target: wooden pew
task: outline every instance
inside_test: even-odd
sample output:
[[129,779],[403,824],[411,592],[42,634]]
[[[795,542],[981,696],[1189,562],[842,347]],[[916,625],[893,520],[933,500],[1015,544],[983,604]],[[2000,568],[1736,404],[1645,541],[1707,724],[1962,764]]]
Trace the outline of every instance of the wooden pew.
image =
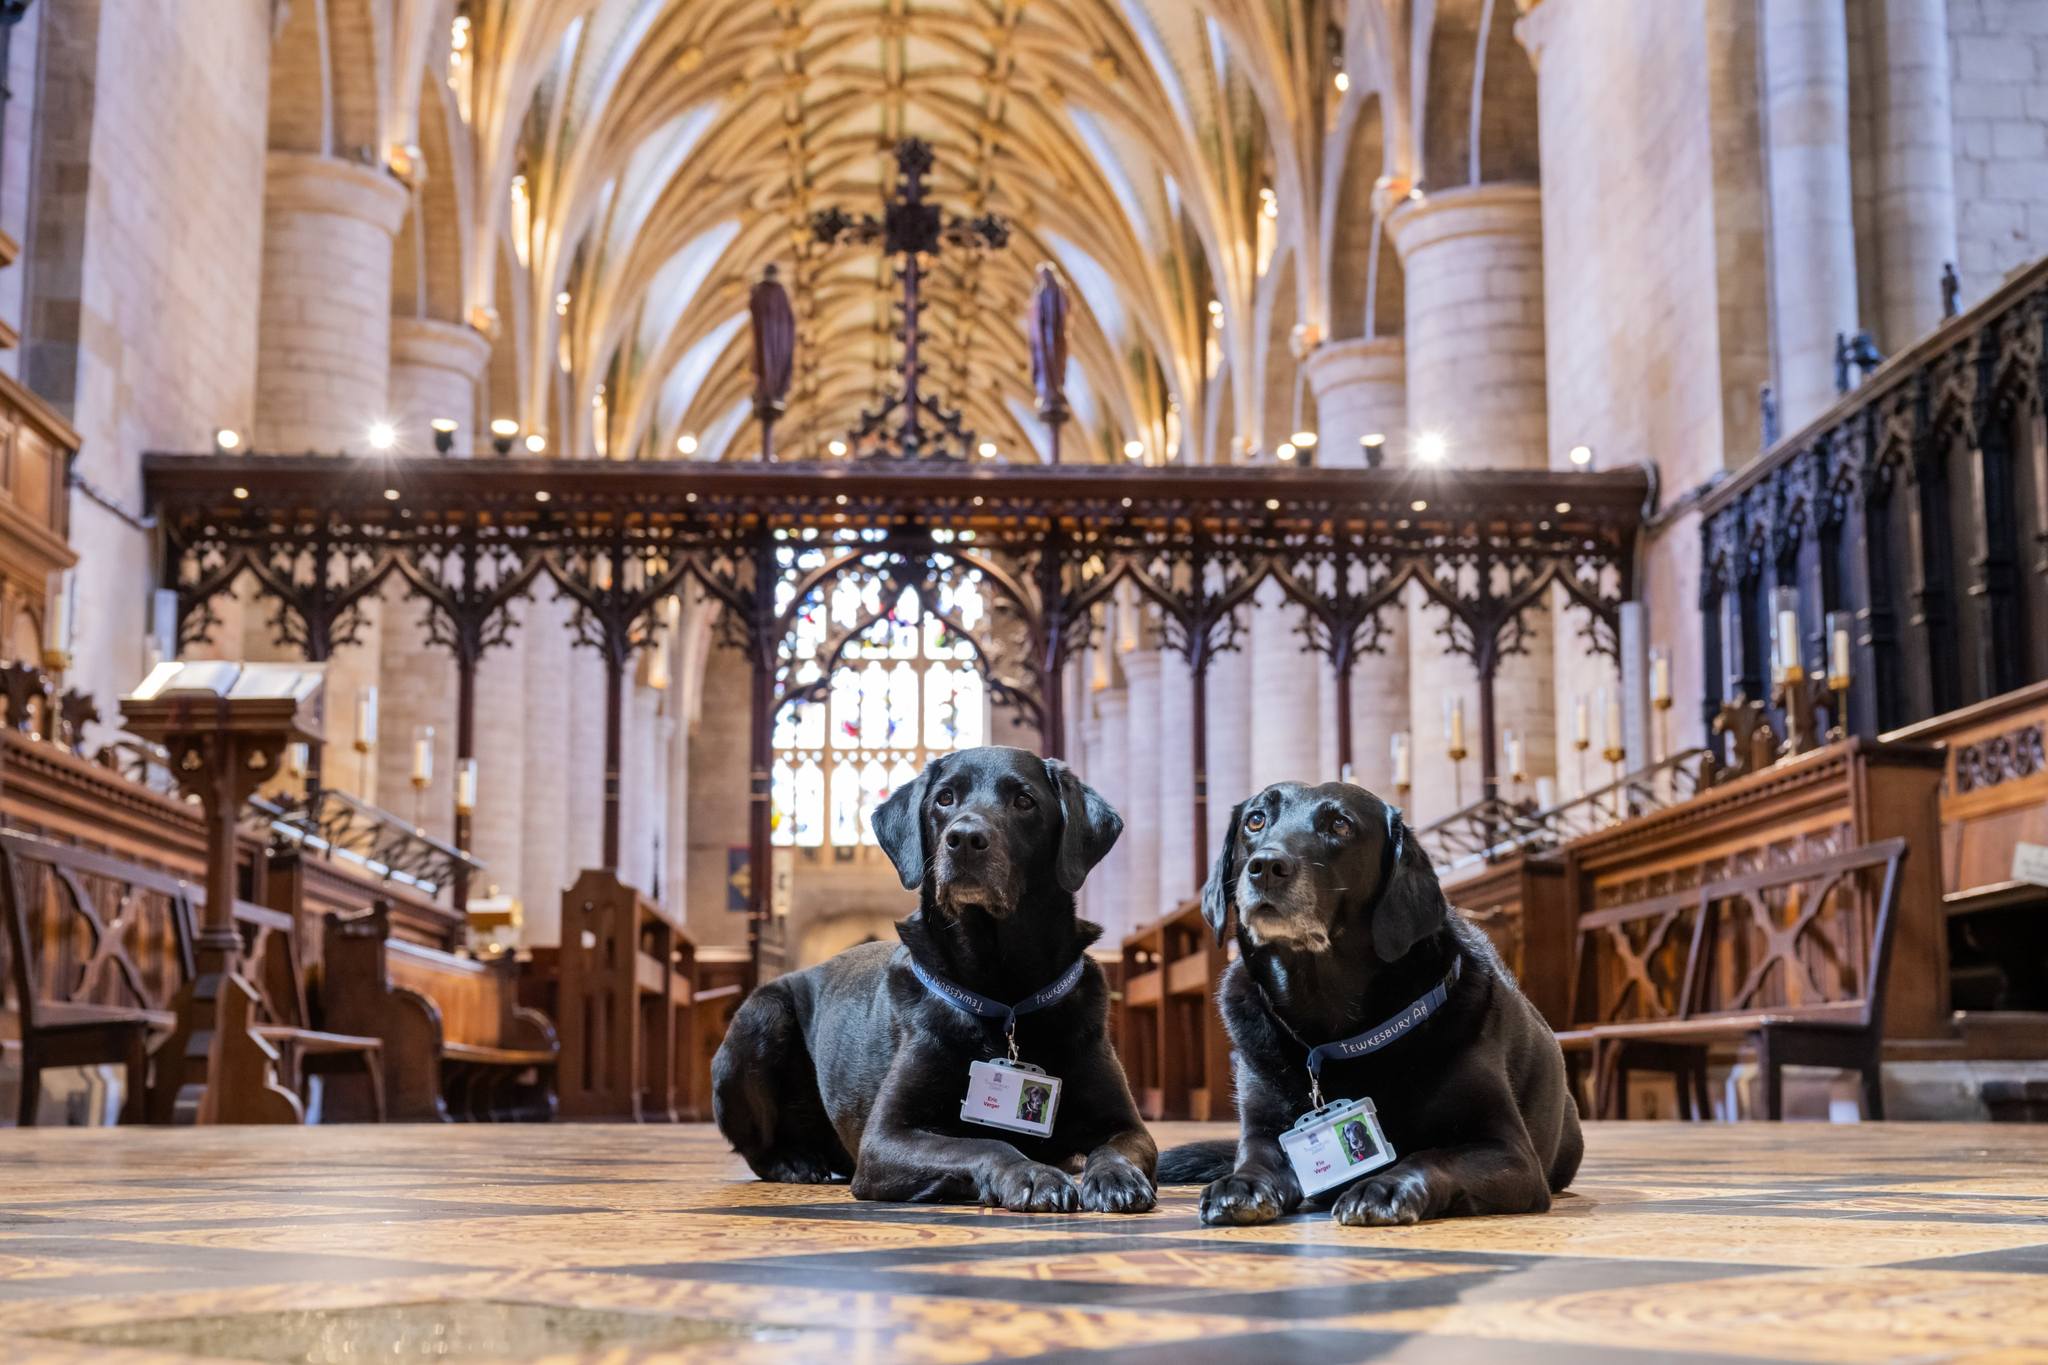
[[1229,1040],[1215,1003],[1215,993],[1230,956],[1228,945],[1218,946],[1197,902],[1189,902],[1123,940],[1122,994],[1117,1029],[1121,1058],[1142,1114],[1149,1119],[1226,1120],[1235,1114],[1231,1089]]
[[[1782,1066],[1807,1065],[1853,1070],[1861,1077],[1867,1118],[1883,1118],[1880,1066],[1886,999],[1906,841],[1895,839],[1727,877],[1706,885],[1587,916],[1583,969],[1594,979],[1593,994],[1613,1013],[1632,997],[1643,1005],[1644,1017],[1596,1023],[1567,1037],[1590,1036],[1601,1056],[1603,1116],[1624,1117],[1627,1074],[1632,1069],[1677,1070],[1695,1078],[1703,1112],[1707,1055],[1711,1046],[1741,1046],[1753,1051],[1763,1084],[1765,1117],[1782,1118]],[[1674,991],[1669,966],[1683,932],[1685,947]]]
[[2044,681],[1892,733],[1887,740],[1940,744],[1946,756],[1939,799],[1941,824],[1940,885],[1956,963],[1957,1024],[1965,1057],[2037,1058],[2048,1054],[2048,887],[2014,878],[2015,855],[2022,844],[2048,846],[2048,683]]
[[678,1076],[693,1082],[697,1023],[691,1002],[695,969],[693,944],[656,904],[610,873],[587,869],[564,894],[560,945],[553,958],[562,1035],[561,1110],[567,1118],[673,1122],[697,1101],[693,1095],[679,1092]]
[[[382,1045],[380,1038],[329,1032],[313,1027],[294,918],[285,912],[237,900],[234,919],[244,941],[240,972],[257,992],[257,1016],[253,1031],[277,1051],[280,1083],[307,1102],[309,1077],[360,1074],[368,1091],[369,1116],[380,1123],[387,1116]],[[246,1078],[225,1078],[233,1091],[247,1091]]]
[[555,1111],[554,1077],[559,1053],[554,1031],[544,1015],[518,1005],[511,959],[480,963],[392,937],[390,908],[381,900],[365,913],[326,915],[322,989],[323,1021],[328,1028],[379,1038],[383,1044],[390,1117],[403,1121],[550,1119]]
[[1530,1000],[1553,1028],[1567,1028],[1571,1022],[1571,968],[1575,919],[1568,899],[1564,863],[1554,850],[1518,849],[1499,861],[1474,867],[1444,880],[1446,900],[1484,931]]
[[677,1083],[684,1098],[679,1107],[685,1118],[708,1121],[713,1117],[711,1102],[711,1064],[737,1010],[751,988],[752,966],[745,950],[698,949],[690,999],[693,1022],[692,1045],[682,1054],[685,1071]]
[[11,980],[21,1052],[20,1124],[34,1125],[43,1068],[119,1064],[127,1071],[121,1121],[141,1123],[148,1113],[152,1045],[172,1032],[174,997],[193,974],[189,931],[191,883],[107,855],[17,833],[0,833],[0,916],[5,918],[6,974]]

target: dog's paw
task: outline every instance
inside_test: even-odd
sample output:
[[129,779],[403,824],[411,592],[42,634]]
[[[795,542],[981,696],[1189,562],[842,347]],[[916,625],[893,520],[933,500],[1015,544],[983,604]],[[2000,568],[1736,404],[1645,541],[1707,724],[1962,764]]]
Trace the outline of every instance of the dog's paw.
[[1070,1175],[1049,1165],[1033,1162],[1024,1162],[1009,1167],[997,1176],[985,1202],[999,1205],[1008,1210],[1022,1212],[1076,1212],[1082,1207],[1082,1192]]
[[1139,1168],[1128,1160],[1120,1158],[1091,1162],[1082,1175],[1080,1186],[1082,1206],[1089,1211],[1101,1213],[1141,1213],[1154,1208],[1156,1197],[1153,1184]]
[[835,1181],[834,1173],[826,1163],[815,1158],[796,1156],[768,1158],[755,1167],[757,1175],[764,1181],[775,1183],[808,1184],[827,1184]]
[[1210,1184],[1204,1189],[1200,1203],[1200,1215],[1202,1223],[1214,1225],[1245,1225],[1270,1222],[1288,1212],[1299,1200],[1298,1192],[1285,1188],[1280,1181],[1266,1174],[1234,1173]]
[[1331,1214],[1337,1223],[1352,1226],[1383,1226],[1413,1224],[1425,1218],[1428,1201],[1427,1184],[1421,1173],[1396,1169],[1367,1178],[1344,1192],[1334,1203]]

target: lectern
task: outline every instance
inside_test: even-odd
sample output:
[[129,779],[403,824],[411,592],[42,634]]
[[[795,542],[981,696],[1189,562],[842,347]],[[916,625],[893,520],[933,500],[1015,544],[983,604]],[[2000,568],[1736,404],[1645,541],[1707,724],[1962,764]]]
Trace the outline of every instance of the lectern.
[[164,662],[121,704],[127,729],[168,749],[171,772],[183,791],[198,800],[205,818],[207,857],[206,896],[196,941],[196,973],[178,997],[176,1030],[159,1052],[150,1116],[157,1122],[300,1122],[304,1115],[297,1096],[276,1083],[274,1048],[254,1032],[257,992],[236,972],[241,940],[235,923],[238,815],[251,794],[278,771],[289,744],[321,742],[324,665],[221,662]]

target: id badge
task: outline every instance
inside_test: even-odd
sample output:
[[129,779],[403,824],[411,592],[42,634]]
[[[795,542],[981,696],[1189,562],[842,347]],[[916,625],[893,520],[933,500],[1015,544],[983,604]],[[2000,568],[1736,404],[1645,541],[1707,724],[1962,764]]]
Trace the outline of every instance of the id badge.
[[1279,1141],[1300,1183],[1305,1197],[1319,1194],[1392,1162],[1396,1157],[1377,1120],[1375,1107],[1370,1099],[1334,1101],[1303,1116]]
[[975,1062],[970,1065],[968,1091],[961,1110],[961,1118],[968,1122],[1044,1137],[1051,1135],[1062,1082],[1036,1066],[1000,1060]]

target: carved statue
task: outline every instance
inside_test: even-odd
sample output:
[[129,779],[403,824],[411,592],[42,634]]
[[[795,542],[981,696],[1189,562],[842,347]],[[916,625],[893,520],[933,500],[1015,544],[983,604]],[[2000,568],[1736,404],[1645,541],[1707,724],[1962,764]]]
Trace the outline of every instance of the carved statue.
[[750,293],[749,309],[752,325],[752,367],[756,416],[768,422],[781,414],[792,381],[795,322],[787,290],[779,283],[777,267],[770,264]]
[[1050,264],[1041,264],[1037,271],[1037,284],[1032,300],[1029,338],[1033,380],[1037,395],[1039,415],[1046,421],[1056,423],[1064,420],[1068,414],[1064,391],[1068,357],[1066,324],[1069,308],[1067,296]]

